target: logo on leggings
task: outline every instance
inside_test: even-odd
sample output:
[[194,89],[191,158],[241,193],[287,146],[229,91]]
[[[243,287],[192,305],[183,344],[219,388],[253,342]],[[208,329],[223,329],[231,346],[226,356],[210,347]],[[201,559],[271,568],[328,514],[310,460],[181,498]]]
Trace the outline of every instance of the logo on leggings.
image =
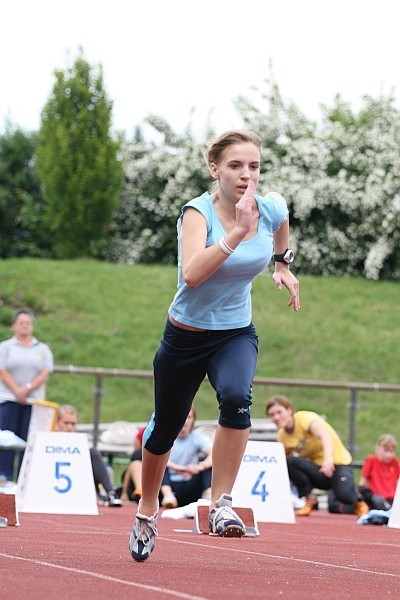
[[249,413],[249,408],[245,407],[241,408],[238,408],[238,414],[240,414]]

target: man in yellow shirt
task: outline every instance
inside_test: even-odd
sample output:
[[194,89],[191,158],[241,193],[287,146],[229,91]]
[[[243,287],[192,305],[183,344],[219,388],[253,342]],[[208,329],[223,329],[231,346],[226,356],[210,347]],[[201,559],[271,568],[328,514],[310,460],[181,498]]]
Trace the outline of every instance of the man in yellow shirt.
[[297,487],[300,497],[306,496],[306,505],[295,513],[299,516],[308,516],[318,503],[316,498],[311,493],[314,488],[326,490],[332,489],[338,499],[344,503],[353,504],[356,516],[361,516],[369,511],[368,507],[361,497],[355,485],[352,466],[352,457],[343,444],[336,431],[318,414],[310,411],[295,411],[293,406],[285,396],[273,396],[266,404],[266,414],[278,428],[277,441],[282,442],[285,448],[287,459],[288,472],[291,482]]

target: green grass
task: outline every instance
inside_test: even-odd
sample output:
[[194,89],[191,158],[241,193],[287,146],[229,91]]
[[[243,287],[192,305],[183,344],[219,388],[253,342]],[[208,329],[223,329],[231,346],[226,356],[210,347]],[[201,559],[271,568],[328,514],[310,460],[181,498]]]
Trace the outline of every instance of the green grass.
[[[153,355],[158,347],[170,303],[176,288],[176,268],[167,266],[117,265],[87,260],[65,261],[46,261],[31,259],[0,260],[0,339],[11,337],[10,318],[16,308],[27,305],[36,311],[38,317],[34,334],[51,346],[56,365],[144,370],[152,371]],[[253,317],[260,339],[257,376],[315,380],[375,382],[399,384],[400,293],[398,283],[366,281],[360,278],[316,277],[301,277],[301,310],[297,313],[287,307],[288,296],[285,290],[277,293],[270,272],[256,279],[253,288]],[[349,391],[256,385],[254,389],[253,417],[263,418],[266,399],[274,393],[285,393],[298,408],[315,410],[324,414],[347,442]],[[382,431],[389,431],[400,437],[400,399],[398,393],[362,392],[357,395],[360,406],[357,412],[357,460],[372,451],[377,437]],[[108,377],[103,382],[101,420],[105,422],[117,420],[146,421],[152,409],[153,380]],[[54,374],[49,381],[47,398],[58,403],[72,403],[79,409],[81,422],[92,422],[95,378],[87,375]],[[217,418],[217,408],[213,390],[206,382],[200,389],[196,402],[199,419]]]

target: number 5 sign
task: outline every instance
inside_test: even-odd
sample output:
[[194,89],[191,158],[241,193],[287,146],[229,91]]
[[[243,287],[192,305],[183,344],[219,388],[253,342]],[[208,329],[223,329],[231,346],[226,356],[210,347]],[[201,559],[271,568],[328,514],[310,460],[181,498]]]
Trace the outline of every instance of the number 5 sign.
[[86,433],[36,432],[29,436],[17,484],[17,507],[20,512],[94,515],[98,513],[97,500]]
[[232,494],[235,506],[247,507],[252,508],[257,522],[295,523],[295,520],[285,454],[283,446],[280,442],[266,442],[248,441]]

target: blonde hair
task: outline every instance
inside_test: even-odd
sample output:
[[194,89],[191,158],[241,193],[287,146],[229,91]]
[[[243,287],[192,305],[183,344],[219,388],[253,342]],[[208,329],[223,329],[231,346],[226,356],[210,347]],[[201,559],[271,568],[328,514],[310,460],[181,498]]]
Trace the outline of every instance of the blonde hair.
[[397,443],[396,439],[393,435],[389,434],[382,434],[378,439],[377,445],[385,447],[397,448]]
[[59,406],[57,414],[57,422],[66,414],[72,414],[77,417],[78,420],[79,416],[77,409],[74,406],[66,404]]
[[290,410],[294,413],[294,407],[287,397],[283,395],[274,395],[267,401],[266,408],[266,412],[267,416],[270,409],[271,408],[276,405],[279,405],[285,408],[285,409]]

